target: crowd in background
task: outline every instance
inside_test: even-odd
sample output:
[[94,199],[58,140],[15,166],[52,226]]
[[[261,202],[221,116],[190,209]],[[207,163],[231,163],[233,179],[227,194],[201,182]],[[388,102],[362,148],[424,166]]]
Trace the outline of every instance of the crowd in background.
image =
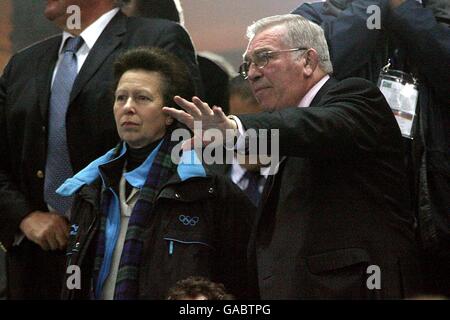
[[[292,299],[313,298],[396,299],[422,296],[450,298],[450,76],[450,4],[443,0],[335,0],[300,5],[290,14],[263,18],[247,28],[248,45],[238,74],[222,57],[207,52],[197,53],[185,26],[180,1],[100,0],[48,0],[44,16],[64,32],[13,54],[0,79],[0,248],[0,295],[8,299]],[[193,132],[192,120],[203,121],[204,129],[233,130],[237,143],[232,163],[207,165],[194,160],[195,153],[184,145],[180,164],[171,163],[170,154],[178,142],[169,139],[177,128]],[[247,129],[279,129],[281,158],[277,173],[271,174],[264,165],[248,163],[249,148],[239,148]],[[67,10],[70,3],[81,6],[81,28],[72,30],[67,27]],[[368,267],[375,265],[381,269],[381,285],[374,279],[375,290],[368,287]],[[83,271],[79,284],[66,269],[75,264]],[[380,27],[370,28],[367,21],[380,18]],[[367,9],[371,6],[378,8],[375,18]]]

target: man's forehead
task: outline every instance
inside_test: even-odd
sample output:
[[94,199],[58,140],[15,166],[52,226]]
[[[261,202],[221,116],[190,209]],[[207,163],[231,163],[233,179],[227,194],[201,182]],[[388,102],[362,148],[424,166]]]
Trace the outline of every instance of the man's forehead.
[[286,33],[286,29],[284,26],[277,25],[265,29],[255,35],[249,42],[246,50],[244,54],[244,58],[251,54],[263,51],[285,49],[286,47],[283,41]]

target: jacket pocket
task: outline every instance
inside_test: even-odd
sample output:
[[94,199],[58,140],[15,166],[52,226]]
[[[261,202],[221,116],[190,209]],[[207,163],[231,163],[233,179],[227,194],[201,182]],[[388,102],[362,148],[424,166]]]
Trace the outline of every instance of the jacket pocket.
[[324,253],[312,256],[306,257],[306,261],[309,269],[311,273],[316,274],[337,270],[349,267],[360,264],[368,264],[370,260],[368,253],[364,249],[358,248],[348,248]]
[[205,235],[192,233],[173,231],[164,234],[160,234],[147,243],[147,247],[144,254],[140,271],[140,298],[145,299],[165,299],[170,288],[174,286],[176,282],[187,278],[191,276],[200,276],[208,278],[212,277],[214,269],[215,255],[216,251],[210,241]]
[[205,240],[201,239],[202,238],[198,239],[196,237],[185,239],[187,238],[182,239],[171,237],[167,237],[163,238],[168,242],[168,252],[169,256],[173,255],[176,247],[181,250],[185,250],[187,247],[192,246],[198,246],[202,247],[207,250],[215,250],[215,248]]
[[370,263],[370,258],[368,254],[364,249],[356,248],[347,248],[306,257],[305,260],[309,273],[307,277],[309,285],[305,293],[306,297],[317,299],[363,299],[374,298],[372,293],[367,287],[367,267]]

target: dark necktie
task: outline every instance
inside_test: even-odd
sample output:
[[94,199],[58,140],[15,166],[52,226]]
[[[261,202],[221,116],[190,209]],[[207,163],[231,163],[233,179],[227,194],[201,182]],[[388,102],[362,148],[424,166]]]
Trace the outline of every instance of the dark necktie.
[[62,197],[56,194],[55,190],[68,178],[73,175],[67,142],[66,121],[66,115],[70,100],[70,94],[78,72],[76,53],[83,44],[83,40],[80,36],[73,38],[68,38],[63,50],[63,57],[58,67],[53,83],[51,91],[48,125],[48,142],[46,166],[46,172],[44,186],[44,198],[47,204],[61,214],[65,214],[70,209],[73,199],[69,197]]
[[258,206],[261,197],[261,193],[259,191],[259,182],[262,177],[261,177],[259,172],[255,172],[249,171],[247,170],[244,175],[243,177],[244,179],[248,179],[248,183],[247,187],[244,191],[255,206]]

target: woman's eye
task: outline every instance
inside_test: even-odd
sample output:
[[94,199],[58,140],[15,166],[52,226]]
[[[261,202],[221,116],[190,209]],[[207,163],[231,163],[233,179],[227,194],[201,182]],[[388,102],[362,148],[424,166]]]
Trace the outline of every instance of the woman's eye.
[[127,97],[126,95],[117,95],[116,97],[116,101],[126,101]]
[[143,101],[151,101],[150,97],[146,96],[141,96],[143,95],[139,96],[138,95],[138,100]]

